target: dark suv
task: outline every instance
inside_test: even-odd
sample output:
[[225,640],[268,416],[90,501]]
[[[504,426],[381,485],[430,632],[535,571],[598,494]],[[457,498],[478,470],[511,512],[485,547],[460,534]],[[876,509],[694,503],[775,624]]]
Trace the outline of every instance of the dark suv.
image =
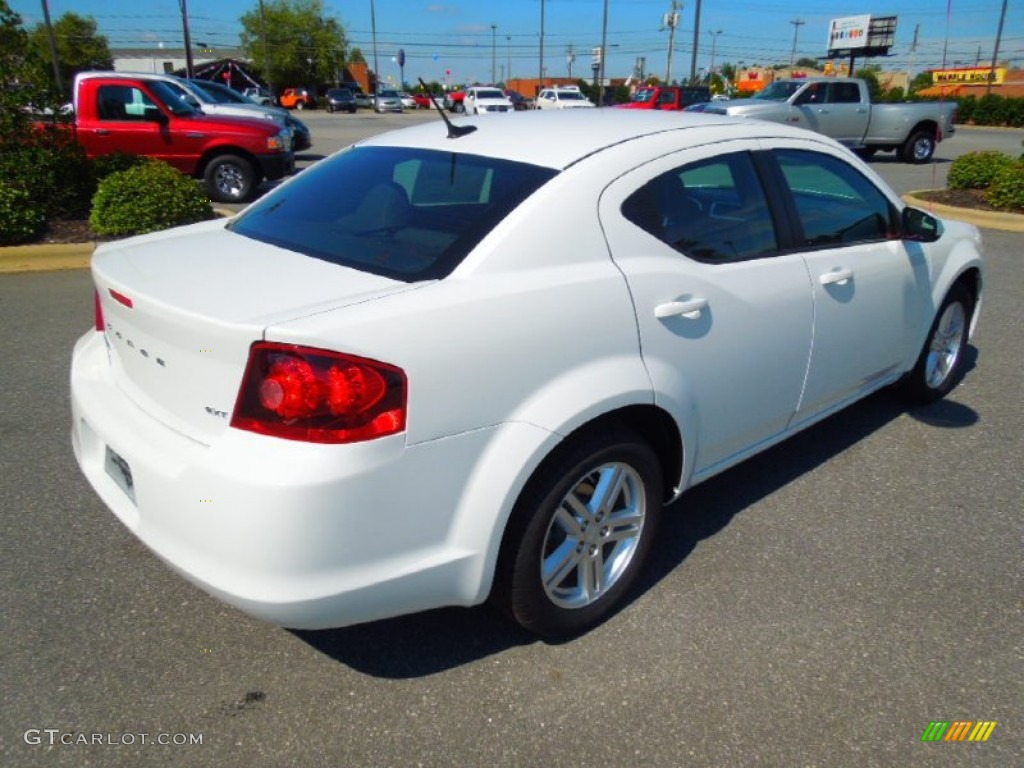
[[347,88],[331,88],[326,93],[326,108],[329,113],[337,111],[347,111],[350,113],[356,113],[356,105],[355,96],[351,89]]

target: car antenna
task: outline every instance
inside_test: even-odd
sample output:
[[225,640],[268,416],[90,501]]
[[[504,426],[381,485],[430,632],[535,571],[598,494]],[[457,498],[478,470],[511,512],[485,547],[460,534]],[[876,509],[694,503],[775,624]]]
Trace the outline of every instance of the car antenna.
[[430,100],[444,121],[448,128],[448,139],[456,139],[473,132],[478,128],[474,125],[467,125],[455,126],[439,104],[421,76],[418,80]]

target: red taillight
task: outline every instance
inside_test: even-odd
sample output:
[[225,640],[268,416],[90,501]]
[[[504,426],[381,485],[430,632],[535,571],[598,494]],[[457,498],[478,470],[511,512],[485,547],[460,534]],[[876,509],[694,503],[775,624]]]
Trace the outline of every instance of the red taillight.
[[102,333],[105,329],[105,323],[98,290],[94,290],[94,314],[95,330]]
[[372,439],[404,431],[406,416],[406,379],[403,370],[379,362],[318,349],[273,343],[260,342],[253,345],[231,423],[236,428],[288,439],[324,443],[346,443]]

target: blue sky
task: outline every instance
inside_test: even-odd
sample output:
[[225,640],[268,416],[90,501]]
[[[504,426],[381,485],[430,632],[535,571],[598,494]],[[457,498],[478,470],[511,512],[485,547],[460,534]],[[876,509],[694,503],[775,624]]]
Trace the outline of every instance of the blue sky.
[[[873,60],[887,69],[921,69],[945,63],[968,65],[991,58],[1003,0],[894,0],[880,4],[873,0],[816,4],[811,14],[808,4],[768,0],[702,0],[697,68],[708,67],[714,46],[715,63],[769,64],[789,62],[796,32],[797,56],[824,56],[830,19],[864,14],[898,16],[896,45],[890,58]],[[393,60],[400,48],[406,53],[405,79],[449,80],[454,83],[491,80],[493,62],[495,79],[511,76],[537,77],[540,71],[541,0],[374,0],[378,62],[381,75],[398,79],[398,65]],[[69,11],[94,18],[112,48],[154,45],[182,46],[180,0],[48,0],[52,20]],[[664,77],[667,65],[669,33],[659,29],[672,0],[608,0],[608,77],[626,77],[640,57],[646,57],[646,72]],[[569,75],[568,50],[573,49],[572,76],[590,76],[592,47],[601,43],[604,0],[544,0],[544,65],[547,76]],[[258,0],[187,0],[192,40],[223,47],[237,44],[240,15],[258,6]],[[327,0],[324,13],[338,19],[372,64],[371,1],[346,2]],[[1008,0],[999,57],[1024,68],[1024,0]],[[690,75],[697,0],[684,0],[673,51],[672,77]],[[41,0],[7,0],[29,27],[42,20]],[[916,51],[911,50],[916,27],[919,35]]]

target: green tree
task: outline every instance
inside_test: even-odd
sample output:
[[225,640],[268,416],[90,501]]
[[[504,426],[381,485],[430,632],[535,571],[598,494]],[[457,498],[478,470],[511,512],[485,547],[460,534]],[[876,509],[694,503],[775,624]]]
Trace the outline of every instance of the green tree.
[[[72,92],[73,77],[79,72],[94,70],[113,70],[113,60],[106,37],[98,34],[96,21],[68,11],[53,23],[53,31],[56,44],[62,91],[69,100]],[[40,22],[29,32],[29,44],[32,56],[37,66],[43,66],[47,79],[52,78],[52,66],[47,28]]]
[[795,64],[798,67],[819,70],[822,68],[822,64],[819,60],[807,57],[800,57]]
[[931,71],[923,71],[916,75],[912,80],[909,86],[909,91],[911,95],[919,91],[931,87],[933,84],[933,75]]
[[284,87],[334,82],[338,80],[346,58],[347,42],[345,30],[337,19],[324,17],[324,0],[267,0],[262,18],[258,7],[241,16],[243,30],[240,37],[243,48],[274,90]]
[[877,74],[879,70],[876,66],[868,66],[856,71],[854,76],[862,79],[866,82],[870,95],[871,102],[875,103],[883,101],[883,90],[878,79]]

